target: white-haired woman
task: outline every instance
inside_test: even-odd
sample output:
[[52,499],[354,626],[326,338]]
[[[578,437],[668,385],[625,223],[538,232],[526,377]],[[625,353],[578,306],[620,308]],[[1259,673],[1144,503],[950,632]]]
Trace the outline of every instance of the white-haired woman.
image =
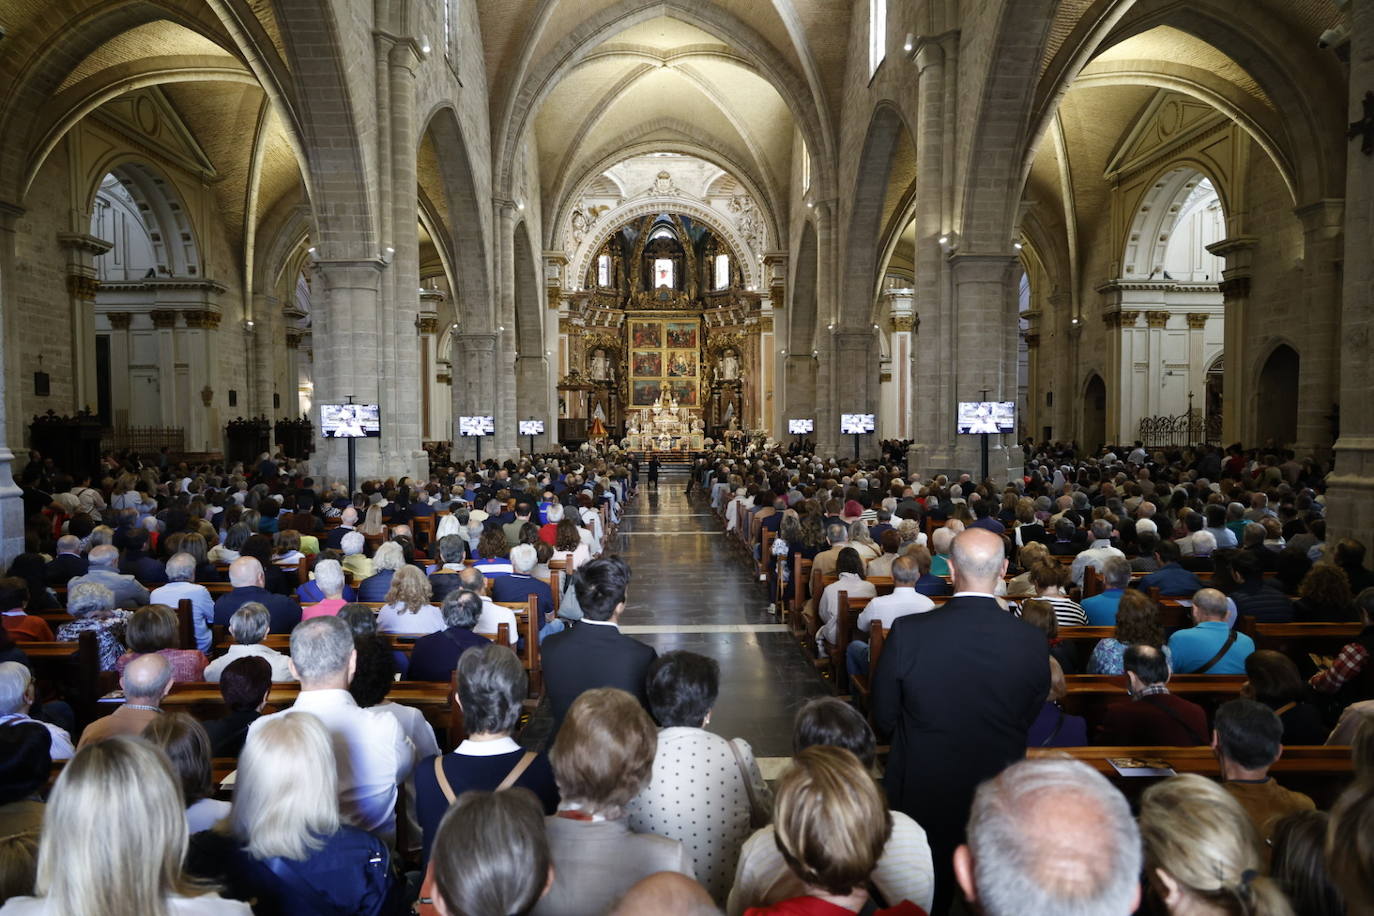
[[137,914],[145,916],[248,916],[252,912],[246,904],[221,898],[189,881],[181,868],[188,846],[186,817],[181,792],[165,756],[141,738],[118,735],[82,748],[60,774],[47,806],[39,849],[35,896],[11,898],[0,911],[7,916],[100,916],[107,914]]
[[97,583],[88,582],[78,584],[69,590],[67,610],[76,620],[60,625],[55,635],[59,641],[76,641],[82,632],[92,631],[96,635],[100,668],[104,671],[114,671],[118,661],[125,651],[126,625],[131,615],[128,611],[115,608],[115,595],[108,587]]
[[386,844],[370,834],[340,821],[337,767],[328,731],[313,714],[301,712],[268,718],[251,731],[241,753],[230,815],[213,830],[197,834],[192,841],[188,868],[199,877],[215,881],[235,898],[255,901],[256,914],[316,916],[354,914],[398,914],[405,911],[399,900],[402,890],[394,876]]
[[366,603],[385,601],[394,573],[406,566],[405,556],[401,545],[394,542],[386,542],[378,547],[372,560],[373,574],[365,579],[358,587],[358,601]]
[[396,572],[391,580],[391,585],[385,597],[385,603],[378,615],[378,631],[385,633],[395,633],[411,635],[427,635],[446,628],[441,612],[431,601],[432,593],[429,581],[420,569],[408,565]]
[[322,596],[321,600],[303,608],[302,620],[317,616],[334,615],[349,601],[345,594],[346,586],[344,570],[337,560],[321,560],[316,563],[314,571],[314,583]]

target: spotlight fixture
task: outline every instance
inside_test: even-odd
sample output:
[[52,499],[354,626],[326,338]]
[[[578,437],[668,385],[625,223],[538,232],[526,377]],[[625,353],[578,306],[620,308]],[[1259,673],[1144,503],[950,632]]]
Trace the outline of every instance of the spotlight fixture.
[[1023,244],[1019,241],[1013,243],[1014,248],[1019,251],[1023,249]]
[[943,235],[939,237],[938,242],[939,244],[944,245],[948,244],[949,240],[948,236]]

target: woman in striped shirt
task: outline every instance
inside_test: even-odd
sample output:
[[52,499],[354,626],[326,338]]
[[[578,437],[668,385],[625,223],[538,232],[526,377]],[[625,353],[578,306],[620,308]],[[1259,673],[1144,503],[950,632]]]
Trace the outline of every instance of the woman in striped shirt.
[[1030,582],[1035,591],[1036,597],[1049,603],[1054,607],[1056,618],[1059,626],[1087,625],[1087,617],[1082,607],[1066,595],[1065,588],[1069,580],[1069,568],[1052,558],[1034,564],[1030,571]]

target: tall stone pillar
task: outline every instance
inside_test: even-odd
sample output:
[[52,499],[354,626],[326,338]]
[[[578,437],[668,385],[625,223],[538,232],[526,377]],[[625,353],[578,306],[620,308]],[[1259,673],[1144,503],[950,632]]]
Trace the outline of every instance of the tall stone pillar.
[[[527,419],[544,419],[547,406],[547,393],[550,388],[549,377],[549,362],[542,352],[534,355],[521,354],[517,357],[515,366],[516,386],[519,403],[511,424],[518,432],[518,422]],[[545,434],[534,438],[534,448],[543,451],[549,444],[549,422],[545,423]],[[529,448],[529,438],[518,435],[517,448]]]
[[[955,334],[958,345],[950,355],[954,366],[955,387],[951,394],[953,401],[1015,400],[1017,384],[1014,375],[1008,378],[1006,357],[1007,335],[989,334],[989,329],[1000,329],[1015,321],[1014,304],[1010,293],[1019,261],[1011,255],[956,255],[950,259],[954,289],[954,313],[959,316]],[[972,435],[956,436],[952,422],[948,433],[955,441],[953,470],[979,475],[981,462],[981,437]],[[995,435],[989,441],[989,474],[999,483],[1005,480],[1010,462],[1003,435]]]
[[[499,337],[498,333],[467,333],[455,335],[452,352],[453,370],[453,419],[454,429],[452,458],[456,461],[475,459],[477,451],[474,439],[458,436],[458,418],[462,416],[488,415],[496,396],[496,368]],[[483,458],[495,457],[492,438],[483,441]]]
[[0,203],[0,566],[7,568],[13,558],[24,551],[24,517],[21,491],[14,481],[12,470],[14,458],[10,443],[23,443],[23,424],[18,412],[17,388],[12,388],[9,383],[13,371],[12,348],[13,320],[16,310],[14,289],[15,275],[15,220],[23,211]]
[[277,296],[258,292],[252,296],[253,310],[252,326],[248,328],[250,349],[253,355],[251,368],[252,396],[250,407],[252,416],[262,415],[270,419],[276,418],[280,411],[275,405],[274,393],[279,395],[277,373],[280,349],[283,345],[282,341],[281,302]]
[[515,419],[518,409],[517,399],[519,378],[516,372],[516,357],[515,306],[516,288],[514,247],[514,231],[518,209],[515,201],[497,200],[498,217],[499,301],[495,371],[500,377],[487,408],[480,412],[495,415],[495,435],[483,444],[485,457],[512,458],[517,452]]
[[[1367,546],[1374,545],[1374,398],[1369,397],[1374,388],[1374,306],[1369,293],[1374,287],[1374,261],[1368,254],[1369,239],[1374,238],[1374,157],[1360,152],[1358,137],[1350,142],[1346,159],[1345,248],[1340,335],[1340,434],[1335,444],[1334,472],[1328,477],[1328,541],[1349,536],[1357,538]],[[1352,34],[1349,67],[1349,120],[1363,119],[1363,95],[1374,82],[1374,3],[1358,2],[1351,5]],[[1232,364],[1228,353],[1226,365]]]
[[945,148],[946,55],[937,40],[923,38],[913,57],[918,71],[916,141],[918,150],[935,152],[917,157],[915,181],[915,250],[914,311],[922,328],[911,340],[910,434],[913,440],[908,456],[908,467],[913,477],[952,467],[954,436],[953,394],[949,385],[954,323],[948,316],[945,252],[939,241],[946,227],[944,169],[946,157],[937,152]]
[[910,289],[889,294],[890,332],[890,381],[883,383],[884,413],[891,416],[891,427],[882,430],[883,438],[906,439],[911,438],[915,407],[913,402],[916,392],[914,372],[915,363],[913,355],[918,320],[914,312],[914,298]]
[[839,444],[839,412],[835,407],[833,390],[836,373],[833,333],[836,325],[837,307],[835,283],[837,274],[834,201],[820,201],[815,204],[817,231],[817,250],[818,254],[816,280],[817,306],[817,324],[825,326],[817,331],[817,366],[815,392],[815,440],[818,453],[825,456],[836,455]]
[[176,373],[177,353],[175,334],[178,312],[168,309],[154,309],[148,313],[155,331],[158,359],[160,421],[163,426],[177,426],[180,405],[187,394],[179,390]]
[[[351,395],[357,403],[385,403],[380,396],[385,387],[394,387],[394,381],[383,376],[381,369],[381,287],[385,277],[385,266],[380,260],[321,260],[314,266],[324,294],[321,307],[314,309],[312,334],[315,353],[315,404],[311,416],[316,429],[320,429],[319,403],[345,403]],[[347,452],[344,440],[322,438],[317,462],[331,481],[347,481]],[[383,477],[397,471],[384,466],[379,439],[357,439],[356,444],[358,478]],[[385,411],[380,416],[383,431],[391,419]]]
[[765,301],[765,312],[760,316],[758,324],[758,342],[756,384],[759,393],[756,416],[752,418],[751,427],[762,430],[775,437],[779,434],[776,417],[778,400],[775,396],[775,386],[773,382],[776,372],[774,321],[771,304]]
[[1255,427],[1253,396],[1246,375],[1245,326],[1247,315],[1253,253],[1257,240],[1254,236],[1236,236],[1206,246],[1210,253],[1224,259],[1225,263],[1219,288],[1224,301],[1224,366],[1222,439],[1225,444],[1250,441]]
[[1040,309],[1033,307],[1020,314],[1028,322],[1024,336],[1027,348],[1027,394],[1023,412],[1020,412],[1020,423],[1028,435],[1038,442],[1042,433],[1043,399],[1040,393],[1042,386],[1041,382],[1039,353],[1040,345],[1040,320],[1043,314]]
[[1081,337],[1082,323],[1074,320],[1072,297],[1067,291],[1056,291],[1047,296],[1048,310],[1042,325],[1042,345],[1046,337],[1054,341],[1053,353],[1060,357],[1041,367],[1045,390],[1041,393],[1041,402],[1044,406],[1044,425],[1051,426],[1054,439],[1068,441],[1076,435],[1074,415],[1075,405],[1079,402],[1083,381],[1079,376],[1078,341]]
[[186,327],[181,332],[186,365],[184,379],[182,404],[186,445],[189,451],[216,451],[221,448],[218,410],[213,406],[218,380],[219,353],[217,345],[221,313],[211,309],[195,309],[183,312]]
[[1301,334],[1303,341],[1299,366],[1298,415],[1296,452],[1299,457],[1313,456],[1323,461],[1329,458],[1333,435],[1329,419],[1339,401],[1341,307],[1341,264],[1344,253],[1344,200],[1323,200],[1294,210],[1303,225],[1304,239]]
[[394,43],[388,52],[389,112],[392,222],[391,229],[392,262],[389,269],[391,288],[388,345],[383,354],[383,370],[389,382],[387,396],[393,421],[383,426],[383,449],[396,474],[406,473],[420,480],[428,480],[428,461],[422,446],[421,356],[417,336],[411,333],[419,315],[419,258],[416,187],[417,183],[418,126],[416,122],[416,50],[414,42],[403,41]]
[[113,244],[84,233],[59,233],[58,241],[68,254],[67,286],[69,302],[71,334],[73,410],[88,408],[94,411],[97,403],[95,345],[95,301],[99,285],[94,259],[110,250]]
[[287,386],[283,393],[283,415],[297,419],[302,413],[300,401],[300,351],[304,336],[299,329],[287,329],[285,333]]
[[[878,343],[874,328],[836,328],[830,335],[832,375],[832,391],[830,397],[833,408],[832,426],[838,443],[832,453],[842,458],[852,458],[854,454],[853,436],[838,434],[841,414],[877,414],[879,398]],[[878,455],[879,432],[859,436],[859,453],[861,458],[872,458]]]
[[130,338],[129,331],[134,315],[130,312],[108,312],[103,314],[110,326],[111,425],[118,427],[129,425],[129,413],[131,401],[130,380]]

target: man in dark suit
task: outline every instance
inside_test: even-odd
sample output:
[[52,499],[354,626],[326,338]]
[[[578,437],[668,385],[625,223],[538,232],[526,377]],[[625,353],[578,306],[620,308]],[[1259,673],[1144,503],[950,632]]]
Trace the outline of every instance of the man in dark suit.
[[1161,540],[1156,547],[1155,558],[1158,564],[1158,569],[1135,581],[1134,587],[1148,593],[1151,588],[1159,587],[1161,596],[1191,596],[1205,586],[1195,574],[1183,568],[1180,564],[1181,555],[1178,544],[1171,540]]
[[550,622],[554,610],[552,592],[549,584],[534,577],[532,573],[538,561],[536,549],[529,544],[518,544],[511,548],[509,557],[513,571],[510,575],[494,577],[492,581],[492,598],[499,603],[525,602],[531,594],[537,598],[540,613],[545,623]]
[[1259,557],[1253,552],[1237,551],[1231,559],[1231,574],[1237,584],[1229,593],[1236,606],[1238,615],[1254,617],[1257,623],[1281,623],[1292,622],[1294,615],[1293,603],[1282,592],[1266,583],[1263,577],[1264,568]]
[[[574,628],[550,636],[541,643],[543,673],[552,708],[555,735],[568,709],[582,692],[599,687],[617,687],[633,694],[647,707],[645,680],[647,669],[657,656],[655,649],[619,633],[618,621],[625,604],[625,594],[630,575],[629,567],[619,556],[610,556],[590,561],[579,568],[575,586],[577,599],[584,616]],[[1037,632],[1042,646],[1045,642],[1043,633]]]
[[231,617],[246,602],[259,602],[266,607],[270,616],[271,632],[288,633],[302,620],[301,606],[292,598],[268,591],[265,587],[264,571],[260,562],[252,557],[241,557],[230,565],[229,578],[232,590],[218,598],[214,604],[214,625],[227,626]]
[[900,617],[894,624],[872,679],[873,718],[880,737],[890,735],[892,748],[885,779],[890,805],[912,817],[925,828],[937,866],[934,914],[944,913],[953,893],[952,855],[962,840],[973,795],[978,784],[1025,755],[1027,735],[1049,691],[1049,655],[1043,632],[1004,611],[992,594],[1007,567],[1002,538],[985,529],[971,527],[956,537],[949,559],[956,595],[936,610]]
[[358,512],[354,507],[350,506],[343,510],[340,520],[341,524],[328,530],[319,538],[321,549],[327,549],[340,550],[343,537],[350,532],[354,530],[358,519]]
[[65,587],[72,578],[85,575],[88,570],[88,561],[81,554],[81,540],[73,535],[64,535],[57,541],[57,556],[46,565],[45,576],[48,585],[59,585]]

